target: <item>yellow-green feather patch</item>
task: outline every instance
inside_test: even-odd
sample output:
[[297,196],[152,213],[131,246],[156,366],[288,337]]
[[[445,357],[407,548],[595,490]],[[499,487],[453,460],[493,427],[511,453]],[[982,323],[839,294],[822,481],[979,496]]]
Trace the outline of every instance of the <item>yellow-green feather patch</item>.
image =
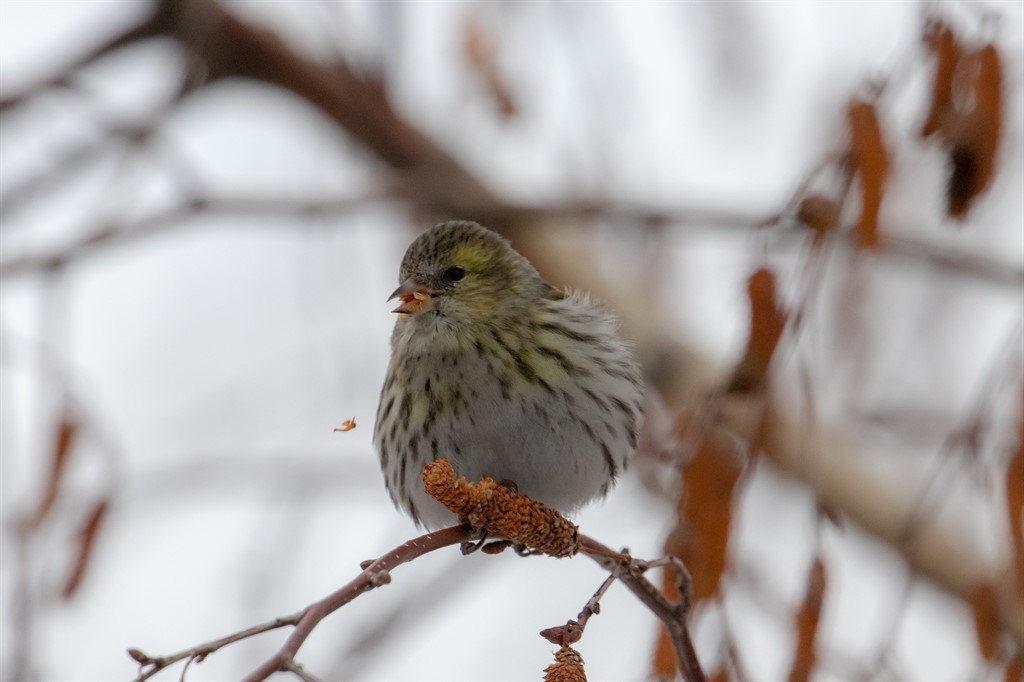
[[455,246],[452,250],[451,257],[452,264],[468,270],[478,272],[486,270],[488,266],[493,260],[495,255],[493,249],[488,249],[477,243],[469,242],[465,242]]

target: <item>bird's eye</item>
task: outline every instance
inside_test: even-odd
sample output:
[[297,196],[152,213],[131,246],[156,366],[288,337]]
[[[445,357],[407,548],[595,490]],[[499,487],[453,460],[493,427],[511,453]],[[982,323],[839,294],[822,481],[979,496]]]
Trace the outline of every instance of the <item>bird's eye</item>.
[[453,282],[458,281],[464,278],[465,272],[463,268],[456,266],[454,266],[447,269],[445,275],[448,280]]

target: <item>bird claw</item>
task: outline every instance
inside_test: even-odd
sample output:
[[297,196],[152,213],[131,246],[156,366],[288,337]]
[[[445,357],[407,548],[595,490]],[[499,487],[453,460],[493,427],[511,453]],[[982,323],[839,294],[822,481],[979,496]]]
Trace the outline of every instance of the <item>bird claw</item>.
[[537,555],[543,553],[534,550],[522,544],[513,544],[513,550],[518,556],[523,557],[528,557]]
[[460,545],[460,550],[463,555],[469,555],[476,552],[482,548],[487,540],[488,536],[486,529],[482,529],[480,532],[480,536],[475,540],[464,541]]
[[481,551],[490,555],[496,555],[501,553],[506,549],[512,546],[511,542],[507,540],[495,540],[482,547]]

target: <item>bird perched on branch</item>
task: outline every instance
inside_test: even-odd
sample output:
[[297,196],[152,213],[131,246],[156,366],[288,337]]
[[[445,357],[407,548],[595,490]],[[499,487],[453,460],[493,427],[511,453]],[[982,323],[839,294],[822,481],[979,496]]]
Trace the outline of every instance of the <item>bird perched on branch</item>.
[[458,522],[454,515],[424,492],[421,475],[425,463],[446,458],[458,474],[474,482],[484,475],[515,486],[520,493],[562,512],[571,512],[592,499],[605,495],[633,455],[641,416],[642,388],[639,368],[630,347],[619,337],[615,318],[585,295],[556,289],[543,281],[534,267],[501,236],[471,221],[447,221],[427,230],[410,245],[401,264],[398,287],[390,297],[400,299],[399,314],[391,339],[391,359],[381,393],[373,436],[388,490],[395,503],[420,525],[435,529]]

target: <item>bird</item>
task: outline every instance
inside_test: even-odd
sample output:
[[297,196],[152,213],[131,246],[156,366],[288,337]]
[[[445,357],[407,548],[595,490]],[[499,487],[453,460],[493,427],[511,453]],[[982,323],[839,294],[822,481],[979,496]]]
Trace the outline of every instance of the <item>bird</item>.
[[620,336],[618,319],[586,294],[555,288],[544,281],[531,263],[498,234],[472,221],[454,220],[435,225],[412,241],[401,262],[398,286],[388,300],[400,299],[390,343],[391,353],[378,404],[373,438],[387,489],[396,506],[408,514],[419,527],[437,529],[458,523],[456,516],[424,492],[421,476],[424,465],[436,459],[448,459],[456,474],[474,482],[486,475],[563,514],[571,514],[592,500],[604,497],[626,468],[634,452],[642,420],[643,390],[641,371],[632,346]]

